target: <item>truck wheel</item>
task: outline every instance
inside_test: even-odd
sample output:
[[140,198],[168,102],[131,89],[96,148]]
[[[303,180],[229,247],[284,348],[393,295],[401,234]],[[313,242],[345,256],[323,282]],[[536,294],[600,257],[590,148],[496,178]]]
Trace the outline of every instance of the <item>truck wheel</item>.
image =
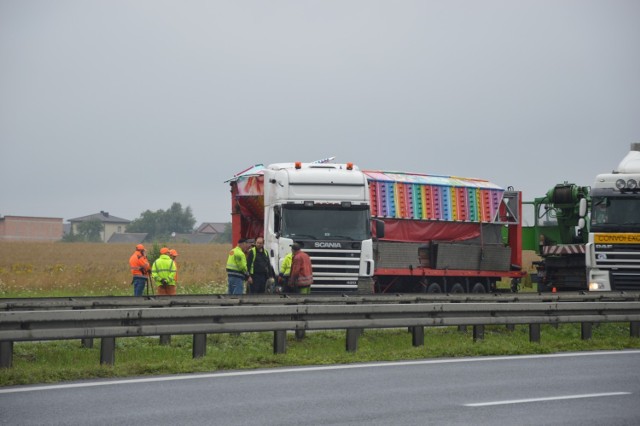
[[486,293],[486,289],[482,283],[476,283],[472,288],[471,293]]
[[435,283],[436,282],[429,284],[429,285],[426,290],[426,293],[442,293],[442,289],[439,283]]
[[454,283],[456,284],[453,284],[449,292],[451,294],[455,294],[464,293],[465,291],[463,286],[459,283]]

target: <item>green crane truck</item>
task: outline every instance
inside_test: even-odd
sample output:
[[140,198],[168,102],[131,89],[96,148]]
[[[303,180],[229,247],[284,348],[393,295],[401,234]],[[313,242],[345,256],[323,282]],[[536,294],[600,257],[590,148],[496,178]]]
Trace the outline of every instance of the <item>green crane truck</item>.
[[535,278],[540,292],[553,291],[574,291],[587,289],[585,250],[589,235],[589,228],[588,213],[591,203],[589,187],[574,184],[565,182],[550,189],[544,197],[537,198],[532,201],[523,202],[523,205],[533,205],[534,223],[530,226],[523,227],[523,250],[534,250],[541,260],[533,262],[536,272]]

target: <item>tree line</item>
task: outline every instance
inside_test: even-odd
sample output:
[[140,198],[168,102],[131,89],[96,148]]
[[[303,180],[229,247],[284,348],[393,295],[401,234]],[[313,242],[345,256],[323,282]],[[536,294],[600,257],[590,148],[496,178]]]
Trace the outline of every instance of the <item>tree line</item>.
[[[156,211],[147,210],[142,213],[139,218],[135,219],[127,225],[125,231],[129,233],[147,233],[146,242],[163,241],[168,241],[171,237],[173,233],[193,233],[196,221],[190,207],[183,208],[180,203],[174,202],[169,209],[165,210],[160,209]],[[72,228],[69,234],[64,235],[61,241],[70,242],[102,242],[101,234],[104,232],[104,224],[98,220],[91,220],[78,224],[76,232]],[[231,224],[228,222],[224,232],[217,237],[216,242],[223,243],[231,243]]]

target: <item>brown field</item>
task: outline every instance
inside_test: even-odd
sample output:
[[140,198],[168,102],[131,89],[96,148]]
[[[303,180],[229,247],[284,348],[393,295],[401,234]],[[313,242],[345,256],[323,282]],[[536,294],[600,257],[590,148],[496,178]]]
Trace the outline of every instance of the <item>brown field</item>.
[[[133,295],[128,260],[136,246],[129,244],[8,242],[0,242],[0,297],[24,297]],[[232,246],[228,244],[210,244],[204,245],[176,244],[170,247],[175,248],[179,254],[177,261],[179,269],[178,294],[226,293],[226,279],[225,266],[228,252]],[[154,246],[150,244],[146,248],[151,252]]]
[[[67,296],[111,296],[132,295],[131,277],[129,269],[128,260],[134,250],[133,244],[74,243],[0,242],[0,297],[44,297]],[[226,277],[225,266],[228,252],[232,246],[228,244],[177,244],[171,247],[180,252],[177,261],[179,271],[178,294],[217,294],[226,292]],[[523,256],[524,269],[531,272],[531,262],[538,259],[535,253],[524,251]],[[525,277],[522,287],[531,287],[530,277]],[[151,253],[154,246],[146,245]]]

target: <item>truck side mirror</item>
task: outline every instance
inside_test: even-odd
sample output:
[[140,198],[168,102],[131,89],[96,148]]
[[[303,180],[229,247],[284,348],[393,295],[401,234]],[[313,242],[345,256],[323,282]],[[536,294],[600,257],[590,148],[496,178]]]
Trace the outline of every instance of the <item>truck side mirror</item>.
[[579,202],[579,217],[583,218],[586,214],[587,210],[587,202],[586,198],[582,198]]
[[578,229],[583,229],[585,226],[586,222],[584,218],[582,216],[578,221]]

